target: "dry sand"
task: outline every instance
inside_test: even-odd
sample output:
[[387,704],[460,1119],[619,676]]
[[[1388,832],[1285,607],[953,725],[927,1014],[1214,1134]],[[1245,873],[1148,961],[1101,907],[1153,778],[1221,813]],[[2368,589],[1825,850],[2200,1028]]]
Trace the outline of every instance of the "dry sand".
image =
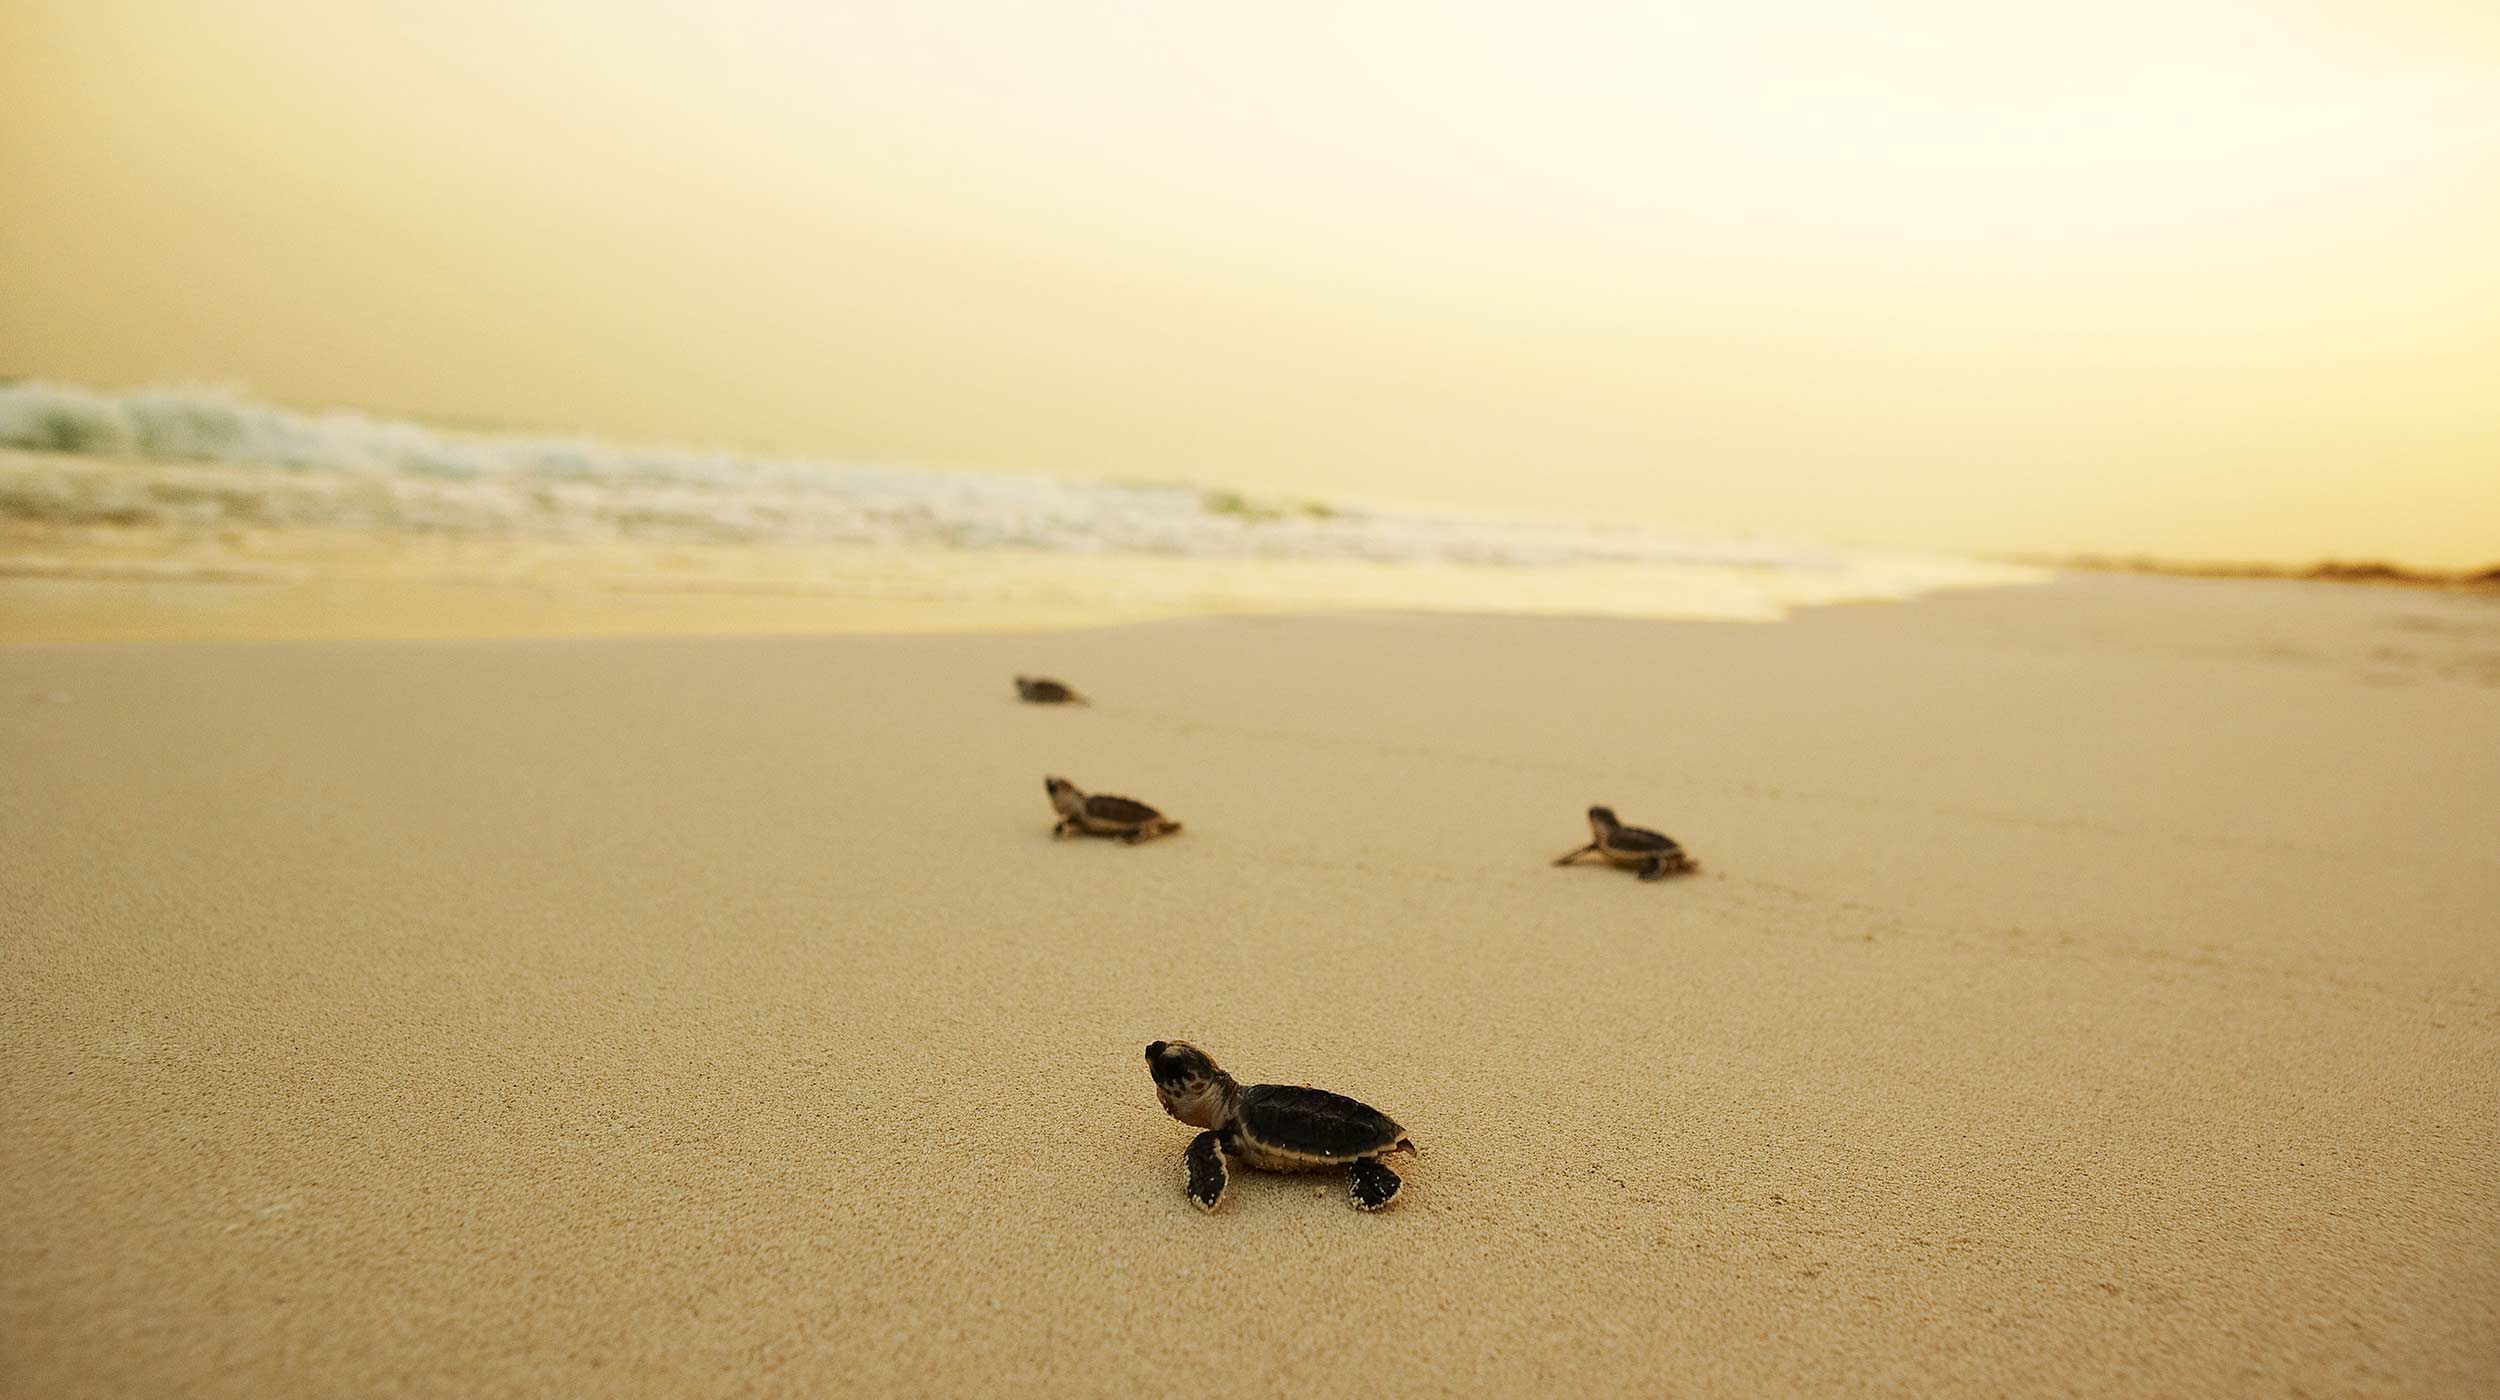
[[[1198,620],[1052,635],[0,648],[0,1382],[11,1395],[1701,1393],[2500,1394],[2500,612],[2488,600],[2294,585],[2096,578],[1809,614],[1780,625],[1362,617]],[[1183,1128],[1157,1111],[1139,1049],[1158,1036],[1195,1039],[1244,1077],[1318,1082],[1388,1108],[1424,1147],[1392,1212],[1352,1212],[1335,1180],[1248,1175],[1212,1218],[1182,1199]],[[1599,868],[1549,869],[1599,799],[1686,840],[1706,871],[1662,887]],[[1189,831],[1148,847],[1050,841],[1044,772],[1163,804]],[[1014,705],[1016,670],[1061,673],[1099,696],[1085,711]]]

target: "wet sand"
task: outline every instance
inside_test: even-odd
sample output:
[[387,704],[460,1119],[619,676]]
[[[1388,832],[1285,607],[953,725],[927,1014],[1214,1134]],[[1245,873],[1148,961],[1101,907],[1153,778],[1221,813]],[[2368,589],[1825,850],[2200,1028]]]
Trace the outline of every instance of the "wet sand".
[[[2479,598],[2281,584],[2097,578],[1804,613],[1780,625],[1367,616],[1197,619],[1055,634],[0,646],[0,1389],[12,1395],[1369,1393],[2500,1394],[2500,923],[2500,609]],[[1398,1116],[1423,1148],[1392,1211],[1355,1213],[1337,1180],[1241,1174],[1218,1215],[1182,1199],[1184,1129],[1157,1110],[1139,1050],[1173,1036],[1205,1045],[1238,1074],[1353,1092]],[[1594,801],[1682,838],[1705,869],[1659,886],[1594,866],[1553,870]],[[1148,846],[1050,840],[1044,773],[1158,803],[1188,831]],[[1058,673],[1096,696],[1087,710],[1017,706],[1013,672]]]

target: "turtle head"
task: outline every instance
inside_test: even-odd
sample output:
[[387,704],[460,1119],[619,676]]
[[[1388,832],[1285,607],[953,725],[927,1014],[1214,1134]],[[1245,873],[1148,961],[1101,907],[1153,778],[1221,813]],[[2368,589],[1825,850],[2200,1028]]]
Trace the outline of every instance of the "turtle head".
[[1054,808],[1064,816],[1073,815],[1082,804],[1084,795],[1073,783],[1061,777],[1051,776],[1046,778],[1046,788]]
[[1615,813],[1610,807],[1599,805],[1588,808],[1587,816],[1593,830],[1601,834],[1619,827],[1620,823]]
[[1206,1053],[1184,1042],[1156,1041],[1146,1047],[1145,1057],[1162,1106],[1176,1120],[1205,1129],[1219,1128],[1231,1115],[1237,1085]]

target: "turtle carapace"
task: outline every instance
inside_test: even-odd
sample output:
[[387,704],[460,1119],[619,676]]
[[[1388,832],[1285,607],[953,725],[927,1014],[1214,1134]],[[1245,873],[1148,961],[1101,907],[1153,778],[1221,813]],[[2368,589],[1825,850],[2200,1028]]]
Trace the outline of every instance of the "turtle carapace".
[[1085,705],[1089,701],[1064,683],[1054,679],[1019,675],[1014,679],[1019,698],[1029,703],[1044,704],[1070,704]]

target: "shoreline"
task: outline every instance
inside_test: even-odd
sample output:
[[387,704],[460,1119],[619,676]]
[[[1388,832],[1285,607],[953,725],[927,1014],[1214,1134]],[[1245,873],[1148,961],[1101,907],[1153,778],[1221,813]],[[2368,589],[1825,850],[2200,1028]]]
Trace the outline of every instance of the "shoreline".
[[1313,619],[1343,617],[1437,621],[1526,619],[1644,622],[1775,622],[1836,610],[1906,605],[1960,591],[2036,590],[2094,578],[2234,587],[2358,582],[2374,585],[2344,592],[2443,597],[2475,607],[2497,590],[2474,582],[2347,580],[2284,574],[2041,566],[2019,582],[1962,585],[1905,596],[1834,596],[1765,613],[1734,607],[1664,613],[1418,606],[1396,602],[1228,599],[1122,603],[973,597],[880,598],[787,582],[709,584],[682,576],[632,580],[280,575],[262,572],[159,577],[145,565],[53,569],[0,559],[0,646],[105,643],[535,640],[769,636],[828,637],[927,634],[1021,635],[1090,631],[1195,619]]
[[2448,570],[2426,569],[2380,561],[2320,561],[2303,565],[2275,565],[2241,562],[2201,563],[2162,559],[2080,555],[2014,559],[2009,561],[2065,571],[2196,579],[2253,580],[2402,587],[2500,596],[2500,566]]
[[741,544],[625,539],[562,540],[377,534],[301,528],[225,531],[38,527],[0,524],[0,643],[52,640],[452,639],[464,636],[843,634],[909,631],[1042,630],[1173,617],[1385,612],[1462,616],[1598,616],[1773,621],[1803,609],[1853,601],[1889,601],[1959,588],[2033,587],[2050,576],[2041,570],[1946,561],[1862,557],[1829,570],[1708,564],[1523,566]]

